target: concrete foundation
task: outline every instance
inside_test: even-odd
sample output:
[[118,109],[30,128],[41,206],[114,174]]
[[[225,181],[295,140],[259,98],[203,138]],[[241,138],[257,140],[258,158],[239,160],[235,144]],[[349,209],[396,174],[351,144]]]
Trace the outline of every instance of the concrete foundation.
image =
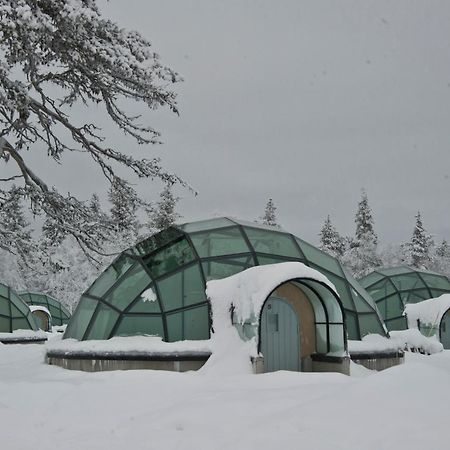
[[47,338],[0,338],[0,343],[5,344],[44,344],[47,340]]
[[165,354],[135,354],[131,353],[123,354],[102,354],[98,353],[94,354],[67,354],[49,351],[46,356],[46,362],[50,365],[54,365],[71,370],[79,370],[89,372],[120,370],[163,370],[181,372],[197,370],[203,366],[209,357],[209,354],[185,354],[179,355],[175,354],[171,355]]
[[350,355],[352,361],[365,367],[372,370],[380,371],[394,366],[399,365],[404,363],[404,351],[397,351],[399,352],[381,353],[354,353]]

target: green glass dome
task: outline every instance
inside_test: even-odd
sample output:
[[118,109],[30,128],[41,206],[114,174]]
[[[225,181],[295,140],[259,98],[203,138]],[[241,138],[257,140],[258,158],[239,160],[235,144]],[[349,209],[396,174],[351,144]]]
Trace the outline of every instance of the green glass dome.
[[37,332],[38,328],[32,315],[32,313],[28,306],[19,296],[14,290],[0,282],[0,332],[5,333],[11,333],[15,330],[33,330]]
[[229,218],[217,218],[210,220],[183,224],[171,227],[148,238],[122,253],[100,276],[83,295],[67,327],[64,338],[74,338],[79,340],[98,339],[107,339],[114,336],[149,334],[160,336],[166,341],[208,339],[210,331],[210,309],[205,293],[206,280],[228,277],[252,266],[291,261],[299,261],[323,273],[335,285],[345,309],[347,330],[350,339],[359,339],[367,333],[386,333],[382,320],[372,299],[356,280],[345,272],[337,260],[295,236],[282,230]]
[[375,301],[389,331],[407,329],[407,323],[406,319],[403,315],[405,305],[409,303],[416,303],[428,299],[440,296],[441,294],[450,292],[450,282],[448,278],[442,275],[405,266],[391,268],[379,269],[373,272],[359,280],[362,285],[369,293]]
[[22,292],[18,295],[29,305],[45,306],[50,312],[52,321],[52,325],[56,326],[60,326],[68,323],[70,318],[70,313],[59,301],[52,297],[48,295],[40,293],[28,292]]

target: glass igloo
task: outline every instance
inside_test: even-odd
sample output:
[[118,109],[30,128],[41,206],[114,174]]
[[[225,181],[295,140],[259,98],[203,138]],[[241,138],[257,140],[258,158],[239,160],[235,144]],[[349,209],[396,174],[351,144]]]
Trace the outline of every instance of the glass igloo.
[[58,300],[48,295],[40,293],[28,292],[20,292],[20,297],[29,305],[43,306],[47,308],[51,315],[52,325],[56,326],[60,326],[68,323],[70,318],[70,313],[65,306],[61,304]]
[[407,322],[403,314],[404,309],[406,304],[420,302],[424,300],[440,296],[441,294],[450,292],[450,282],[448,278],[442,275],[405,266],[401,266],[390,268],[378,269],[359,280],[361,284],[369,293],[376,303],[381,314],[389,331],[407,329]]
[[0,282],[0,333],[11,333],[16,330],[30,330],[37,331],[38,328],[32,315],[32,313],[28,306],[19,296],[14,290]]
[[148,238],[122,253],[100,276],[83,295],[67,327],[64,338],[74,338],[79,340],[106,339],[116,336],[147,334],[157,335],[168,341],[209,339],[211,325],[210,308],[205,292],[206,281],[227,277],[253,266],[290,261],[299,261],[323,273],[336,286],[345,310],[347,331],[350,339],[359,339],[367,333],[386,334],[385,328],[374,302],[364,289],[345,271],[337,260],[288,232],[254,223],[224,217],[174,226]]

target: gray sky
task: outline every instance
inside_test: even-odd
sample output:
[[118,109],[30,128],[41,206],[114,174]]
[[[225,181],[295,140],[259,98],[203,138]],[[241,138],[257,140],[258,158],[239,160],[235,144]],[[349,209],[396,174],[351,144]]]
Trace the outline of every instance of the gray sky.
[[[200,194],[196,197],[182,191],[180,210],[186,221],[224,213],[252,220],[262,214],[268,197],[274,197],[282,226],[313,243],[328,213],[341,233],[354,233],[353,218],[362,187],[366,188],[375,217],[376,229],[382,242],[394,242],[410,238],[416,212],[421,209],[425,227],[439,239],[450,235],[450,1],[374,1],[307,1],[129,0],[101,0],[105,13],[125,27],[136,29],[150,39],[163,62],[179,72],[186,81],[176,87],[181,114],[180,118],[166,111],[146,112],[145,119],[163,133],[164,146],[147,150],[151,155],[160,154],[166,167],[186,179]],[[88,160],[75,160],[70,170],[53,171],[54,181],[85,196],[94,191],[105,191],[106,183],[97,173],[83,168],[83,180],[73,178],[74,169]],[[134,150],[135,143],[106,128],[105,133],[113,137],[123,149]],[[139,183],[139,191],[154,198],[156,185]]]

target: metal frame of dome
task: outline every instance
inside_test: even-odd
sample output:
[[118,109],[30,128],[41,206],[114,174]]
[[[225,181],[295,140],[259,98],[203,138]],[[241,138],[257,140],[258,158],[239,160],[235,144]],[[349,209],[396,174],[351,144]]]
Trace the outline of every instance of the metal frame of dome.
[[56,326],[60,326],[68,323],[70,319],[71,315],[65,306],[55,298],[43,293],[24,291],[19,293],[19,296],[29,305],[36,305],[45,306],[49,311],[51,315],[52,321],[52,325]]
[[389,331],[400,330],[408,329],[406,317],[402,314],[407,303],[415,303],[432,298],[440,296],[441,294],[450,292],[450,280],[444,275],[429,271],[422,270],[407,266],[397,266],[399,267],[383,268],[377,269],[359,280],[361,284],[372,297],[377,305],[380,312]]
[[[226,277],[256,265],[270,264],[288,261],[300,261],[324,274],[335,285],[344,307],[347,329],[350,339],[359,339],[367,333],[386,334],[386,329],[373,301],[364,289],[345,271],[336,259],[284,230],[259,224],[225,217],[176,225],[149,237],[121,254],[100,276],[83,295],[68,325],[64,338],[89,339],[106,339],[118,335],[143,334],[150,329],[167,341],[209,338],[211,320],[209,303],[204,290],[207,280]],[[144,301],[147,297],[153,301]]]
[[5,333],[11,333],[15,330],[23,329],[37,331],[38,329],[31,311],[28,306],[13,289],[6,285],[0,282],[0,332]]

